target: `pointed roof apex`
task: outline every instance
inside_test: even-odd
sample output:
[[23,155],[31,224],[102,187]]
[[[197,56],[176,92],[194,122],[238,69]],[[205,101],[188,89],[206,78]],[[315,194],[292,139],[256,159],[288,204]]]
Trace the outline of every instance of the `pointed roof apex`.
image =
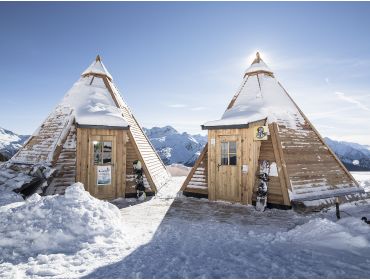
[[247,75],[257,74],[258,73],[266,73],[273,76],[273,72],[271,70],[262,59],[259,52],[256,53],[256,57],[253,61],[251,65],[246,71],[244,77]]
[[81,75],[81,76],[96,75],[102,75],[107,77],[112,81],[113,79],[111,75],[106,68],[101,60],[101,58],[98,54],[96,58],[92,63]]
[[252,63],[253,64],[260,63],[261,60],[259,52],[257,52],[256,55],[256,57]]

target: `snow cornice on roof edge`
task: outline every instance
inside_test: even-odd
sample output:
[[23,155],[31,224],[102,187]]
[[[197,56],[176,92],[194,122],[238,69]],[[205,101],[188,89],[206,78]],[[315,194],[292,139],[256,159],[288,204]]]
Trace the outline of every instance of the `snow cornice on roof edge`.
[[101,75],[106,76],[110,80],[112,81],[113,79],[111,75],[104,65],[99,55],[97,55],[96,59],[92,63],[81,75],[82,76],[94,75]]

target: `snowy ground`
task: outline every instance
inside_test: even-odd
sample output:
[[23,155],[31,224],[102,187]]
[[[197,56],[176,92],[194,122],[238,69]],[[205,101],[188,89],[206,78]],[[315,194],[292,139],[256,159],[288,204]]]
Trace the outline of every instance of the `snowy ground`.
[[370,172],[351,172],[351,173],[354,177],[365,190],[366,192],[370,192]]
[[67,197],[34,198],[25,203],[20,202],[0,207],[0,277],[7,278],[31,277],[62,278],[201,278],[267,278],[370,278],[370,226],[359,220],[363,216],[370,216],[370,203],[343,205],[342,220],[336,221],[334,209],[304,216],[291,211],[270,209],[262,213],[256,212],[253,207],[190,198],[178,197],[177,192],[185,177],[175,177],[156,197],[139,204],[133,199],[113,201],[120,210],[108,203],[97,200],[75,187]]

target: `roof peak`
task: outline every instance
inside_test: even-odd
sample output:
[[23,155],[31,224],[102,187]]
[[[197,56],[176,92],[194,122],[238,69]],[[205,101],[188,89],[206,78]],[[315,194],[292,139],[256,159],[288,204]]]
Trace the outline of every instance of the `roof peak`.
[[261,59],[262,60],[260,56],[260,54],[257,50],[256,54],[256,58],[253,60],[252,64],[260,63]]
[[94,75],[102,75],[108,77],[108,79],[112,81],[113,79],[111,75],[108,71],[104,65],[100,56],[101,55],[97,55],[95,59],[87,69],[81,74],[83,76]]
[[248,75],[256,74],[261,73],[266,73],[270,75],[273,75],[273,73],[271,70],[262,59],[259,52],[256,53],[256,57],[253,61],[251,65],[246,71],[244,77]]

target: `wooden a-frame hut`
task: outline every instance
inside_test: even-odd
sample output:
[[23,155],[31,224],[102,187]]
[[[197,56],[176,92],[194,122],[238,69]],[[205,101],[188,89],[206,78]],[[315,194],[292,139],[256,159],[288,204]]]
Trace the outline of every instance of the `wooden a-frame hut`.
[[84,71],[79,79],[66,94],[62,101],[33,134],[24,145],[7,163],[0,167],[0,187],[15,189],[30,193],[37,191],[43,194],[63,194],[66,188],[74,182],[82,182],[87,190],[97,198],[108,199],[131,196],[136,193],[133,169],[133,162],[139,159],[142,163],[144,174],[144,184],[148,193],[154,193],[170,178],[165,167],[128,106],[121,96],[111,77],[98,55],[96,60]]
[[256,58],[244,74],[242,84],[233,97],[221,119],[205,123],[201,128],[208,130],[208,142],[185,181],[181,189],[185,195],[206,197],[210,200],[221,200],[246,204],[254,204],[256,200],[256,194],[258,182],[257,176],[261,162],[268,161],[270,166],[270,179],[268,189],[268,205],[289,208],[293,205],[307,207],[320,207],[333,203],[335,197],[339,197],[344,201],[358,196],[363,190],[325,142],[318,132],[282,86],[275,78],[273,73],[257,53]]

